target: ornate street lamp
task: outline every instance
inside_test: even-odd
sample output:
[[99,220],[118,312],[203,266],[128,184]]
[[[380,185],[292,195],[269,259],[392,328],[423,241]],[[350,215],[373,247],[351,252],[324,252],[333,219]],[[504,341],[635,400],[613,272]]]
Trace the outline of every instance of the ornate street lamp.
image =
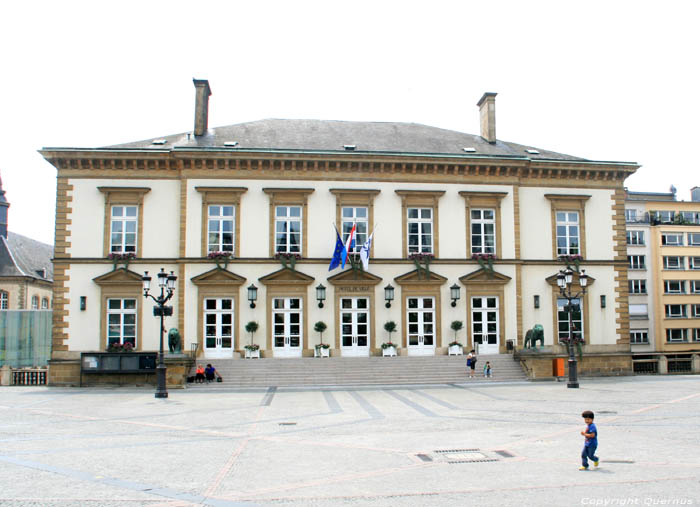
[[451,298],[452,300],[451,305],[452,307],[456,307],[456,303],[460,298],[460,287],[455,283],[450,288]]
[[569,357],[568,361],[569,365],[569,381],[567,385],[568,388],[579,388],[577,372],[577,360],[574,351],[572,329],[573,325],[572,320],[573,306],[571,301],[585,295],[588,277],[585,273],[585,270],[581,270],[579,277],[579,284],[582,290],[576,294],[572,294],[571,287],[573,280],[573,272],[569,267],[565,270],[561,270],[557,276],[557,283],[560,289],[561,296],[567,300],[566,310],[568,315],[568,343]]
[[164,316],[172,316],[173,312],[172,306],[166,306],[166,304],[173,296],[176,285],[177,276],[172,271],[168,275],[162,267],[161,270],[157,275],[158,283],[160,290],[160,295],[156,297],[150,294],[150,284],[152,279],[146,270],[142,278],[144,297],[153,299],[157,305],[153,309],[153,315],[160,318],[160,340],[159,361],[156,370],[157,382],[157,386],[155,394],[155,398],[167,398],[168,394],[166,384],[166,367],[164,363],[164,331],[165,333],[164,320]]
[[326,287],[321,284],[319,284],[316,288],[316,296],[318,303],[318,307],[323,309],[324,305],[324,301],[326,298]]
[[394,297],[394,287],[390,284],[389,284],[384,288],[385,294],[386,308],[390,308],[391,306],[391,302],[393,301]]

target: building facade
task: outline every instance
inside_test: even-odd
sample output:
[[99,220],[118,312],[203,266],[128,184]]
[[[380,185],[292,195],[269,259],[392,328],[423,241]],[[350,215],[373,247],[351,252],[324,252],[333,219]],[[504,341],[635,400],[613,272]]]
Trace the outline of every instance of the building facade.
[[10,204],[7,200],[0,179],[0,310],[48,310],[52,308],[53,288],[53,265],[52,261],[53,247],[19,234],[8,232],[9,209]]
[[[98,149],[44,148],[40,153],[58,169],[55,271],[54,364],[66,371],[76,367],[80,352],[104,350],[110,343],[132,343],[136,350],[157,350],[159,326],[142,294],[142,272],[172,271],[179,278],[167,327],[178,327],[188,349],[194,346],[204,358],[238,358],[246,344],[258,344],[264,358],[312,356],[322,337],[313,328],[318,320],[328,324],[323,339],[335,357],[381,355],[381,344],[390,340],[383,324],[394,320],[398,331],[391,337],[403,355],[443,355],[455,337],[450,322],[465,323],[456,340],[485,354],[506,353],[508,339],[520,348],[526,330],[542,323],[547,347],[559,352],[559,337],[568,336],[568,318],[555,281],[564,256],[580,256],[591,282],[572,324],[591,354],[630,358],[627,273],[623,181],[639,167],[634,163],[598,162],[498,140],[495,134],[495,94],[486,93],[479,102],[482,130],[479,136],[414,124],[300,120],[266,120],[208,129],[209,82],[196,79],[195,129],[191,132]],[[328,271],[336,240],[336,227],[345,242],[354,227],[355,245],[345,267]],[[362,269],[358,254],[371,235],[368,269]],[[253,320],[260,325],[256,333],[245,333],[245,325]]]
[[630,293],[631,343],[633,352],[640,362],[653,361],[659,372],[698,370],[698,359],[693,357],[700,351],[700,188],[696,187],[691,190],[691,201],[677,201],[675,191],[667,193],[627,192],[626,209]]

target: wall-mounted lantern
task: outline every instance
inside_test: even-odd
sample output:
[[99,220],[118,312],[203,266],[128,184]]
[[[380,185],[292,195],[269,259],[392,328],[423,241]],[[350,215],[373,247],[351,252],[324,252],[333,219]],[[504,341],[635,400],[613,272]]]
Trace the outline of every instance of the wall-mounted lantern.
[[248,299],[250,303],[250,308],[254,308],[256,307],[257,293],[258,288],[253,284],[252,284],[247,288],[248,294]]
[[456,307],[456,303],[460,298],[460,288],[455,282],[450,288],[451,305],[452,307]]
[[326,287],[321,284],[319,284],[316,288],[316,296],[318,303],[318,307],[323,309],[324,305],[324,301],[326,298]]
[[386,308],[390,308],[391,306],[391,302],[393,301],[394,297],[394,287],[390,284],[389,284],[384,288],[385,294]]

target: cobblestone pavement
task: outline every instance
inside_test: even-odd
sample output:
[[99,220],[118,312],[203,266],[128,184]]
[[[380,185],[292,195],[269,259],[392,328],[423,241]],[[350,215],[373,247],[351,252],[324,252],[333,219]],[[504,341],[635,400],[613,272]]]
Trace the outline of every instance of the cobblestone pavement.
[[[558,505],[700,505],[700,376],[582,379],[580,390],[568,389],[564,382],[351,388],[239,390],[171,390],[168,400],[154,399],[152,388],[77,389],[14,387],[0,388],[0,505],[95,506],[287,505],[291,506]],[[599,431],[601,466],[595,470],[579,472],[583,422],[580,413],[586,409],[594,410]]]

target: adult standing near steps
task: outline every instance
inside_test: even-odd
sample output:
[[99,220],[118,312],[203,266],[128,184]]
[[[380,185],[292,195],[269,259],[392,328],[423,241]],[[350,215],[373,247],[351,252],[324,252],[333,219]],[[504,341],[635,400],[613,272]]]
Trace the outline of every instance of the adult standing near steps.
[[477,359],[476,353],[474,349],[472,349],[467,356],[467,367],[470,368],[469,373],[469,378],[474,378]]

